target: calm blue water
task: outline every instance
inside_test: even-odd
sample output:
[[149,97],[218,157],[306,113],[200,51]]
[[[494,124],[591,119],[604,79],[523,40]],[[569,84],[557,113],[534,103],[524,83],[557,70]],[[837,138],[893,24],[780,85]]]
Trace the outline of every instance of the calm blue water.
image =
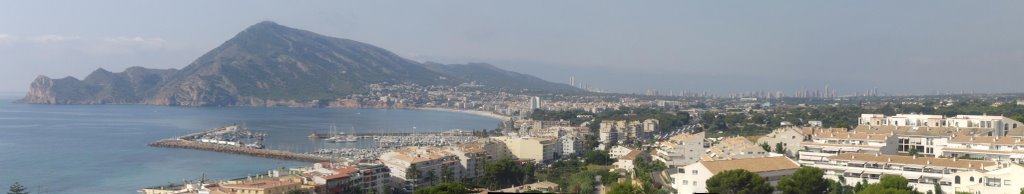
[[333,124],[341,131],[347,132],[353,128],[358,132],[377,131],[439,131],[456,128],[467,129],[495,128],[499,121],[491,118],[459,113],[409,110],[249,108],[187,108],[139,105],[31,105],[10,103],[21,96],[0,95],[0,186],[3,190],[16,181],[30,188],[31,193],[134,193],[139,188],[198,178],[203,173],[212,178],[233,178],[265,172],[270,169],[286,166],[306,165],[306,163],[285,161],[203,151],[147,147],[147,143],[160,139],[235,123],[243,123],[251,129],[270,133],[265,142],[270,148],[305,151],[322,147],[356,146],[367,142],[348,145],[314,142],[305,138],[315,129],[322,133]]

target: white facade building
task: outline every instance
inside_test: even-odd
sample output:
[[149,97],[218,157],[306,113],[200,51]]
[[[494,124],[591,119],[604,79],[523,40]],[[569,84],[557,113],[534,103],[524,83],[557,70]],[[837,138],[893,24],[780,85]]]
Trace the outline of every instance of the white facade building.
[[[453,154],[437,147],[407,147],[383,154],[378,158],[390,171],[392,180],[393,188],[398,188],[410,192],[425,186],[433,185],[440,182],[440,178],[436,178],[433,180],[426,180],[427,175],[432,173],[434,177],[441,177],[445,168],[449,169],[453,177],[463,177],[459,158]],[[407,171],[413,165],[419,173],[419,178],[410,178]]]
[[553,137],[519,137],[502,136],[498,137],[490,137],[493,139],[503,142],[511,153],[518,159],[528,159],[533,160],[538,163],[544,163],[549,162],[554,159],[561,156],[562,147],[561,149],[559,140]]
[[1021,192],[1021,188],[1024,188],[1024,167],[1017,165],[1011,165],[1001,169],[989,171],[982,171],[976,170],[961,172],[954,174],[953,186],[953,192],[965,192],[977,194],[1016,194]]
[[799,158],[798,162],[802,164],[811,164],[819,162],[826,161],[828,157],[843,153],[889,154],[898,154],[896,147],[898,139],[891,133],[877,133],[877,134],[853,131],[849,131],[843,130],[825,130],[815,131],[811,136],[810,141],[804,142],[802,144],[804,148],[799,153]]
[[893,116],[887,116],[880,114],[862,114],[858,121],[860,125],[877,126],[903,126],[926,127],[943,127],[966,128],[982,128],[991,129],[993,133],[989,136],[1004,136],[1011,129],[1024,126],[1024,123],[1002,116],[974,115],[958,115],[954,117],[946,117],[942,115],[901,114]]
[[943,150],[942,155],[945,157],[957,158],[955,157],[964,157],[976,159],[992,160],[1001,163],[1007,163],[1024,164],[1024,142],[1022,142],[1022,137],[1004,137],[982,136],[952,136],[947,145]]
[[777,185],[778,180],[785,176],[793,174],[800,166],[796,162],[785,157],[778,157],[752,158],[745,159],[710,161],[703,161],[691,164],[684,167],[677,173],[671,175],[673,181],[672,186],[679,194],[702,193],[707,193],[706,181],[716,174],[724,171],[736,169],[743,169],[758,174],[773,186]]
[[619,146],[615,146],[613,147],[609,150],[609,154],[610,158],[619,158],[624,156],[628,154],[634,150],[620,145]]
[[860,125],[853,130],[859,133],[882,134],[892,134],[897,138],[896,147],[897,152],[907,154],[914,152],[925,155],[936,156],[941,156],[943,151],[950,137],[954,135],[961,136],[993,136],[993,129],[985,128],[940,127],[899,126],[876,126]]
[[751,158],[760,158],[769,156],[769,153],[760,146],[755,144],[744,137],[729,137],[723,139],[718,143],[712,146],[706,150],[704,155],[701,158],[702,161],[727,160]]
[[689,134],[682,134],[670,137],[668,141],[656,142],[655,153],[652,159],[660,161],[667,165],[671,169],[680,167],[694,163],[700,160],[700,157],[705,153],[704,142],[705,132],[699,132],[701,133]]
[[825,171],[824,177],[830,179],[838,181],[840,176],[844,177],[847,185],[853,185],[866,179],[869,183],[877,183],[882,175],[900,175],[908,179],[910,185],[918,191],[924,192],[933,190],[936,183],[940,185],[944,191],[952,191],[952,185],[956,173],[977,170],[992,170],[998,167],[996,163],[991,161],[965,160],[925,157],[873,154],[851,153],[845,153],[827,157],[825,161],[805,165],[819,168]]

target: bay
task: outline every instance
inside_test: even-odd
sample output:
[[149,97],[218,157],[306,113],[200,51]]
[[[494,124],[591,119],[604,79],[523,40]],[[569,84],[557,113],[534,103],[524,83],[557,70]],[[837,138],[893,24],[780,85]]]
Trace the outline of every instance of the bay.
[[203,174],[212,179],[236,178],[263,173],[271,169],[304,165],[309,163],[261,158],[205,151],[149,147],[145,145],[153,141],[231,124],[242,124],[251,129],[268,133],[265,143],[268,148],[304,152],[327,147],[353,147],[367,146],[368,142],[341,144],[312,141],[305,137],[315,130],[324,134],[333,125],[341,132],[422,132],[455,129],[479,130],[496,128],[500,121],[493,118],[461,113],[422,110],[297,108],[227,107],[203,108],[138,105],[34,105],[12,103],[20,96],[0,95],[0,189],[18,181],[35,193],[135,193],[139,188],[197,179]]

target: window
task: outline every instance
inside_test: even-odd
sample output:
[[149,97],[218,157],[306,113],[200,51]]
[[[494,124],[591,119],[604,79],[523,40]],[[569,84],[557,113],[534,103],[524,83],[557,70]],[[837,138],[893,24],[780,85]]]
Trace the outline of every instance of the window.
[[969,179],[970,182],[974,182],[975,180],[973,176],[972,175]]
[[960,176],[955,176],[954,180],[954,184],[960,184]]
[[692,175],[697,175],[697,170],[692,170],[691,173],[692,171]]
[[689,181],[687,180],[682,180],[682,184],[685,185],[689,184]]

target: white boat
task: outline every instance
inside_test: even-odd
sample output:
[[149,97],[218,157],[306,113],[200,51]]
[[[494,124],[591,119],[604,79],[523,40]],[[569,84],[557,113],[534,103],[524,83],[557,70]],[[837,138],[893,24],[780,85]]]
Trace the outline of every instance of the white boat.
[[[346,135],[344,132],[340,132],[326,139],[326,141],[334,143],[347,143],[356,142],[359,140],[358,139],[355,135],[351,133]],[[332,125],[332,132],[336,130],[336,126]],[[354,127],[353,126],[352,131],[354,131]]]

